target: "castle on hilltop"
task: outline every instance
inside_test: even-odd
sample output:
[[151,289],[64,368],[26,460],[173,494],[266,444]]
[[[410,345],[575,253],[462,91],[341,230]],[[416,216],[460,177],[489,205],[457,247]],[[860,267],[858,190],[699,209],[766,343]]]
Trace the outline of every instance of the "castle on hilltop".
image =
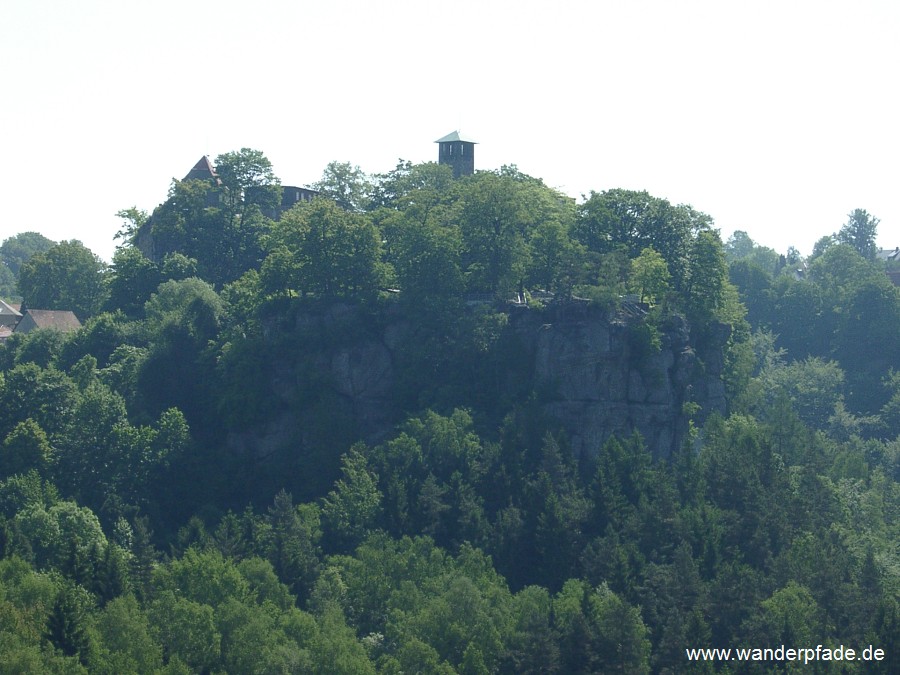
[[[305,187],[282,185],[282,200],[277,212],[266,214],[272,217],[276,217],[300,202],[309,202],[320,193],[315,190]],[[198,180],[210,182],[216,185],[221,185],[221,181],[217,174],[213,165],[208,156],[204,155],[194,166],[182,180]],[[218,196],[210,192],[210,199],[217,200]]]
[[[434,141],[439,145],[438,164],[450,167],[455,178],[473,175],[475,171],[474,148],[477,142],[456,130]],[[168,201],[156,210],[144,224],[140,226],[134,236],[134,246],[150,259],[159,262],[170,248],[170,244],[163,243],[161,239],[171,235],[174,231],[164,234],[158,229],[160,211],[171,203]],[[206,190],[204,207],[209,208],[221,207],[223,182],[209,156],[203,155],[187,173],[181,181],[197,181],[208,184],[212,189]],[[262,199],[267,205],[262,212],[268,217],[276,221],[284,213],[299,203],[311,201],[321,193],[313,188],[291,185],[281,185],[281,202],[271,206],[271,201]],[[244,197],[252,197],[249,193]]]
[[[474,147],[478,142],[456,130],[435,141],[439,145],[438,164],[450,166],[455,178],[474,174]],[[276,212],[267,214],[274,219],[300,202],[309,202],[320,193],[312,188],[288,185],[282,185],[282,201]],[[221,185],[221,181],[217,174],[214,166],[207,155],[204,155],[185,176],[182,180],[198,180],[210,182],[216,185]],[[210,199],[218,199],[211,192]]]

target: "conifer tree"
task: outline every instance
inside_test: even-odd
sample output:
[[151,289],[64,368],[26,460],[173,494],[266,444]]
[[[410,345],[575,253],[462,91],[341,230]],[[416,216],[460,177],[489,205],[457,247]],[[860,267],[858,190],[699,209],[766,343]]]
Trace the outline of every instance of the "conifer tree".
[[134,583],[135,591],[139,599],[146,600],[149,590],[151,575],[158,558],[158,553],[152,543],[152,534],[147,516],[139,516],[134,519],[134,529],[132,546],[131,577]]
[[67,656],[78,656],[83,664],[87,656],[89,645],[89,639],[84,621],[85,617],[83,611],[79,606],[71,587],[65,586],[58,593],[53,607],[47,620],[46,631],[45,635],[50,642]]

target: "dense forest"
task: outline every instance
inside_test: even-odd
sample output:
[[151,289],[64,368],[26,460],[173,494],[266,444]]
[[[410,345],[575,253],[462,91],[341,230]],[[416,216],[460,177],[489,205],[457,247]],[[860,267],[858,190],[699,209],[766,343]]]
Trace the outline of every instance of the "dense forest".
[[[900,294],[874,244],[878,220],[860,208],[818,241],[811,256],[775,252],[738,231],[723,243],[710,215],[642,192],[608,189],[575,201],[511,166],[454,179],[448,166],[402,162],[386,174],[369,176],[351,164],[331,163],[314,186],[319,196],[283,211],[279,181],[263,153],[245,148],[215,158],[215,179],[173,181],[167,200],[151,213],[125,208],[116,253],[108,265],[77,240],[53,242],[32,231],[9,237],[0,246],[0,296],[27,309],[72,310],[83,324],[79,330],[14,332],[0,342],[0,673],[647,673],[896,673],[900,634]],[[884,660],[797,662],[690,661],[686,648],[781,647],[883,649]],[[572,382],[588,370],[600,401],[622,423],[581,433],[586,411]],[[599,362],[577,359],[599,335],[609,361],[629,360],[621,387]],[[650,441],[641,414],[664,410],[668,433]],[[553,371],[548,362],[580,365]]]

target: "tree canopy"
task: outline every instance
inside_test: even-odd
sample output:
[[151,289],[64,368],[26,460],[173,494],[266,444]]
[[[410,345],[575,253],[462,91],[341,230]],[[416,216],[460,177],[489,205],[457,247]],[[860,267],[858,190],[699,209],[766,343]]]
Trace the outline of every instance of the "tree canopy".
[[43,252],[32,255],[22,266],[19,272],[18,286],[25,303],[29,308],[72,311],[83,321],[101,310],[106,299],[106,287],[104,277],[106,266],[100,258],[77,240],[62,241]]
[[880,220],[863,209],[856,209],[848,215],[848,221],[835,236],[838,242],[846,244],[852,247],[865,259],[874,260],[877,249],[876,241],[877,229]]
[[[709,216],[636,190],[592,191],[580,204],[512,166],[455,179],[446,166],[402,162],[386,174],[368,176],[352,164],[330,163],[315,198],[281,213],[277,178],[262,152],[246,149],[218,156],[214,178],[178,181],[149,219],[126,209],[126,240],[108,268],[77,241],[43,242],[17,269],[27,307],[74,309],[85,325],[77,331],[18,332],[0,342],[0,669],[15,672],[643,673],[726,672],[724,663],[688,662],[684,649],[761,645],[871,645],[892,654],[898,648],[900,372],[900,293],[863,245],[878,221],[860,209],[809,258],[764,248],[740,230],[723,243]],[[890,659],[840,664],[847,672],[893,673]],[[6,250],[42,241],[21,234],[3,243]],[[728,672],[758,672],[733,661]]]

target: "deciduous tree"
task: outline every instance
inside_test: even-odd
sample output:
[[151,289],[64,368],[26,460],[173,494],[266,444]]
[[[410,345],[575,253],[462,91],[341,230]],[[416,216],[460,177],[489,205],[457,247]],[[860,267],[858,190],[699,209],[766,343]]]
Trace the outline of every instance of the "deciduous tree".
[[55,242],[36,232],[24,232],[5,239],[0,247],[0,265],[5,266],[14,276],[18,275],[22,264],[36,254],[45,252],[54,246]]
[[380,260],[381,240],[379,232],[367,215],[346,211],[328,199],[316,198],[309,204],[298,205],[284,216],[276,229],[275,239],[294,253],[294,264],[296,268],[295,289],[302,293],[310,293],[319,298],[349,298],[370,299],[374,297],[386,279],[386,270]]
[[105,281],[106,263],[75,239],[61,242],[44,252],[33,255],[20,269],[18,283],[24,302],[30,309],[71,310],[83,322],[101,309],[105,301],[107,291]]
[[215,161],[216,172],[222,186],[226,203],[232,217],[243,218],[246,214],[249,207],[255,206],[264,211],[275,209],[280,204],[281,190],[278,179],[275,175],[271,163],[261,151],[243,147],[241,150],[227,153],[218,156]]
[[717,232],[710,230],[702,230],[690,244],[688,259],[688,281],[685,290],[685,301],[688,315],[693,327],[701,328],[717,318],[718,311],[724,307],[728,278],[727,265],[725,259],[722,244]]
[[4,440],[0,456],[0,475],[7,476],[19,473],[25,473],[29,470],[34,469],[44,476],[52,459],[51,448],[46,434],[34,420],[28,418],[22,422],[18,423],[13,430]]
[[665,298],[669,288],[670,273],[663,257],[652,248],[645,248],[638,257],[631,261],[631,274],[629,280],[630,286],[638,293],[641,302],[647,301],[653,303],[659,302]]
[[122,226],[118,232],[114,235],[114,239],[121,239],[123,242],[116,247],[120,250],[131,246],[139,230],[146,224],[149,219],[149,214],[145,211],[134,206],[118,211],[115,215],[122,219]]
[[535,215],[528,212],[523,198],[524,186],[514,180],[491,173],[482,173],[471,177],[462,188],[458,219],[463,245],[462,265],[467,278],[468,290],[492,295],[505,299],[512,293],[522,289],[529,260],[528,231]]
[[877,252],[876,238],[879,219],[871,215],[865,209],[856,209],[848,215],[848,221],[835,236],[838,242],[850,245],[864,258],[868,260],[874,260]]
[[621,247],[627,251],[629,258],[637,257],[644,248],[651,247],[662,255],[667,263],[675,285],[679,290],[683,288],[688,255],[692,239],[698,232],[709,229],[713,223],[710,217],[686,205],[673,206],[666,200],[654,197],[647,193],[620,189],[615,189],[600,193],[592,192],[579,208],[574,232],[577,239],[594,252],[607,253]]
[[110,311],[120,310],[128,316],[137,317],[145,304],[162,280],[160,272],[156,264],[144,256],[140,250],[134,247],[126,247],[116,251],[111,264],[108,284],[109,294],[107,305]]
[[362,212],[368,208],[372,185],[366,174],[359,167],[347,162],[332,161],[326,167],[320,180],[313,184],[313,188],[319,192],[321,196],[332,201],[344,210],[351,212]]

